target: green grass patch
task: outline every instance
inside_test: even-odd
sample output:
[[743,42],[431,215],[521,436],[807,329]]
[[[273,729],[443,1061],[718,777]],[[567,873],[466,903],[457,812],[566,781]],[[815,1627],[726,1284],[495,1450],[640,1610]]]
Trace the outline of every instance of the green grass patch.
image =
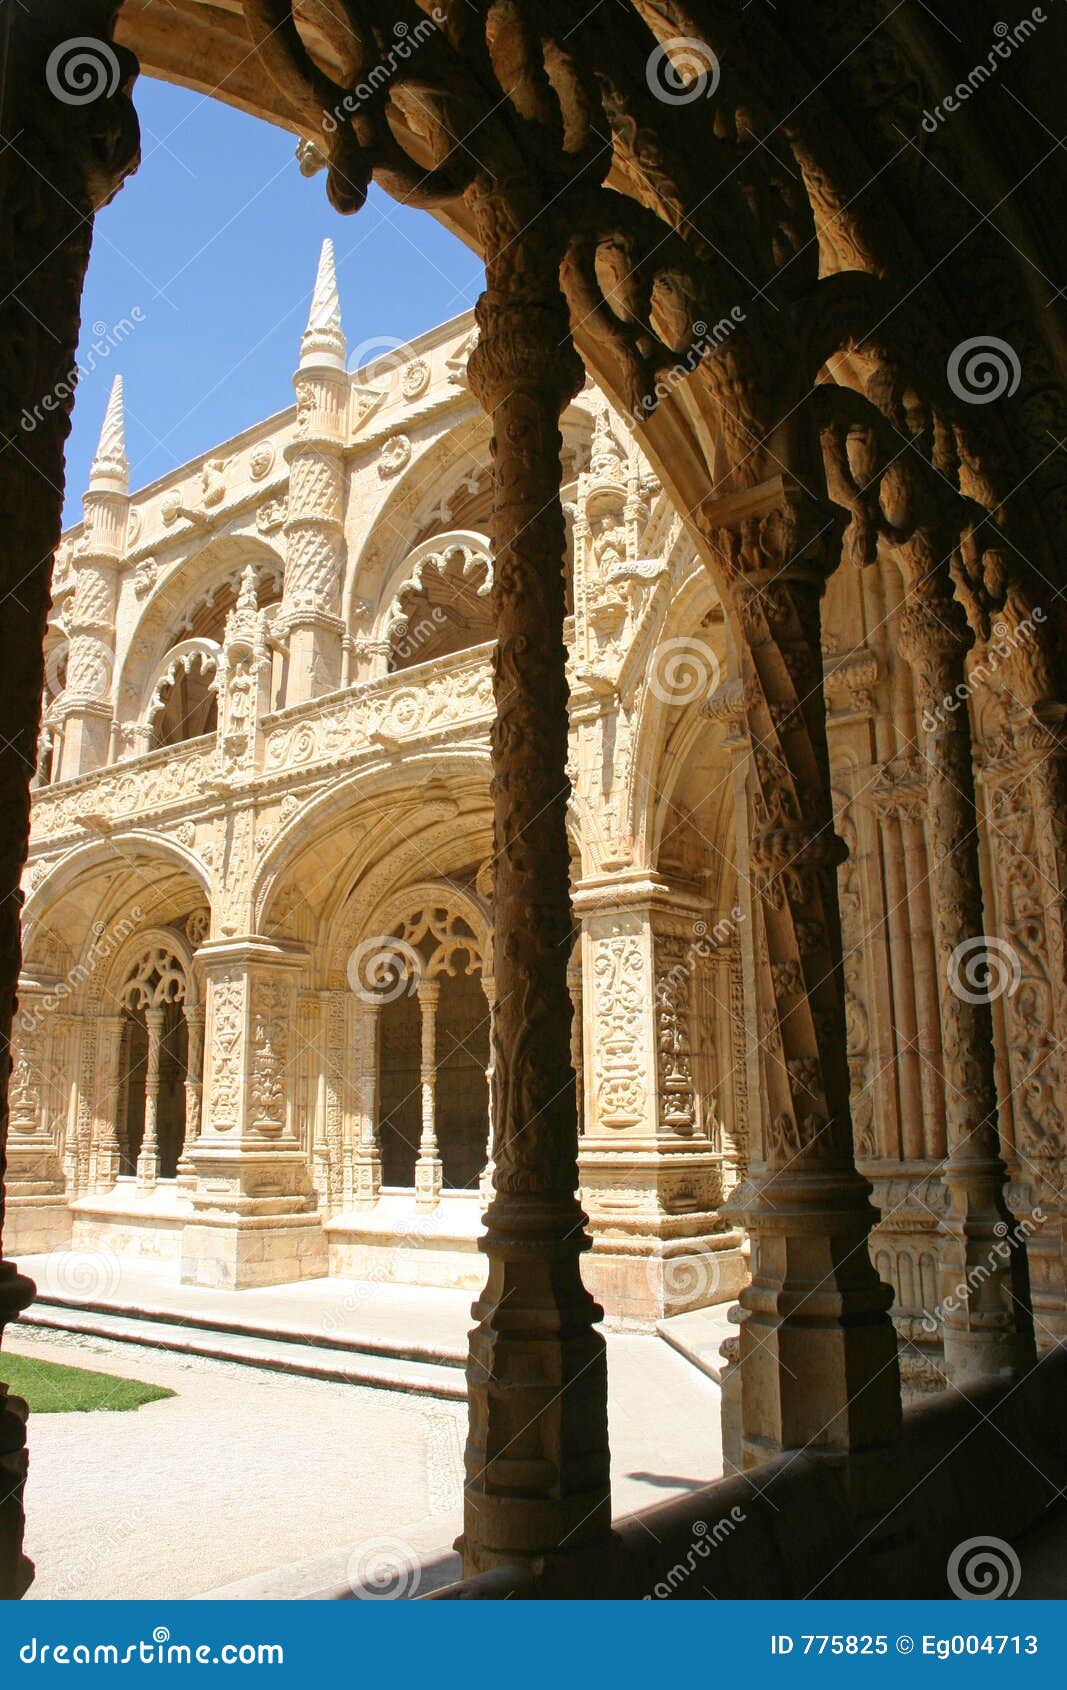
[[176,1395],[172,1390],[79,1367],[68,1366],[5,1352],[0,1352],[0,1380],[7,1384],[11,1393],[26,1400],[31,1412],[38,1414],[104,1411],[132,1411],[146,1403]]

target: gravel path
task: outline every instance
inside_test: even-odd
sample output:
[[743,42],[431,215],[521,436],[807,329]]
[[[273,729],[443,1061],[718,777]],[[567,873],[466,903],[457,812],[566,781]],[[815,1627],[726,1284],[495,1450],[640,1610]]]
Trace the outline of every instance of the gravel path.
[[[466,1404],[312,1379],[100,1339],[38,1330],[36,1335],[10,1332],[12,1350],[168,1386],[178,1394],[131,1412],[45,1415],[31,1417],[26,1549],[38,1568],[30,1598],[184,1598],[248,1583],[234,1595],[292,1595],[343,1588],[348,1580],[373,1576],[379,1561],[404,1564],[406,1544],[418,1554],[450,1546],[460,1522]],[[650,1506],[719,1474],[718,1388],[658,1338],[611,1334],[608,1340],[614,1510],[617,1514]]]

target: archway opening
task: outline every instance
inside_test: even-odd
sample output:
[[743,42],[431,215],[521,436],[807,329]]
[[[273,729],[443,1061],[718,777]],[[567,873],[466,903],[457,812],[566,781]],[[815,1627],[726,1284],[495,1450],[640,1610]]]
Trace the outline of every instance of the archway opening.
[[[157,1122],[159,1178],[174,1179],[185,1141],[188,1034],[182,1003],[168,1002],[162,1006],[163,1023],[160,1035]],[[134,1176],[144,1140],[149,1043],[144,1007],[138,1006],[124,1010],[123,1045],[118,1128],[121,1174]]]

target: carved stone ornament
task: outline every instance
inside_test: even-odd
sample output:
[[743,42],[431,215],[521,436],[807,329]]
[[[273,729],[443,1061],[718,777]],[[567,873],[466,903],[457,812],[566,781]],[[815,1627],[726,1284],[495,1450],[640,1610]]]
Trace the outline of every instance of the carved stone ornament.
[[412,443],[405,434],[397,434],[390,438],[382,447],[377,466],[379,476],[383,479],[388,479],[398,474],[407,466],[412,454]]

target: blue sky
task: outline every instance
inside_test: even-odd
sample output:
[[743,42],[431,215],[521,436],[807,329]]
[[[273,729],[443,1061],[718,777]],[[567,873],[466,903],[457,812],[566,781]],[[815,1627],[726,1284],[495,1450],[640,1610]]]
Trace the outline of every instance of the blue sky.
[[[66,525],[81,519],[81,501],[114,373],[124,374],[131,486],[137,488],[288,404],[321,242],[329,234],[335,244],[342,309],[350,349],[375,336],[409,338],[474,305],[482,285],[481,262],[427,214],[402,209],[376,190],[360,214],[343,219],[327,204],[324,175],[302,178],[294,157],[295,137],[208,98],[142,78],[134,93],[142,128],[142,166],[98,219],[83,305],[82,367],[67,458]],[[102,345],[115,342],[105,357],[88,358],[95,331]]]

